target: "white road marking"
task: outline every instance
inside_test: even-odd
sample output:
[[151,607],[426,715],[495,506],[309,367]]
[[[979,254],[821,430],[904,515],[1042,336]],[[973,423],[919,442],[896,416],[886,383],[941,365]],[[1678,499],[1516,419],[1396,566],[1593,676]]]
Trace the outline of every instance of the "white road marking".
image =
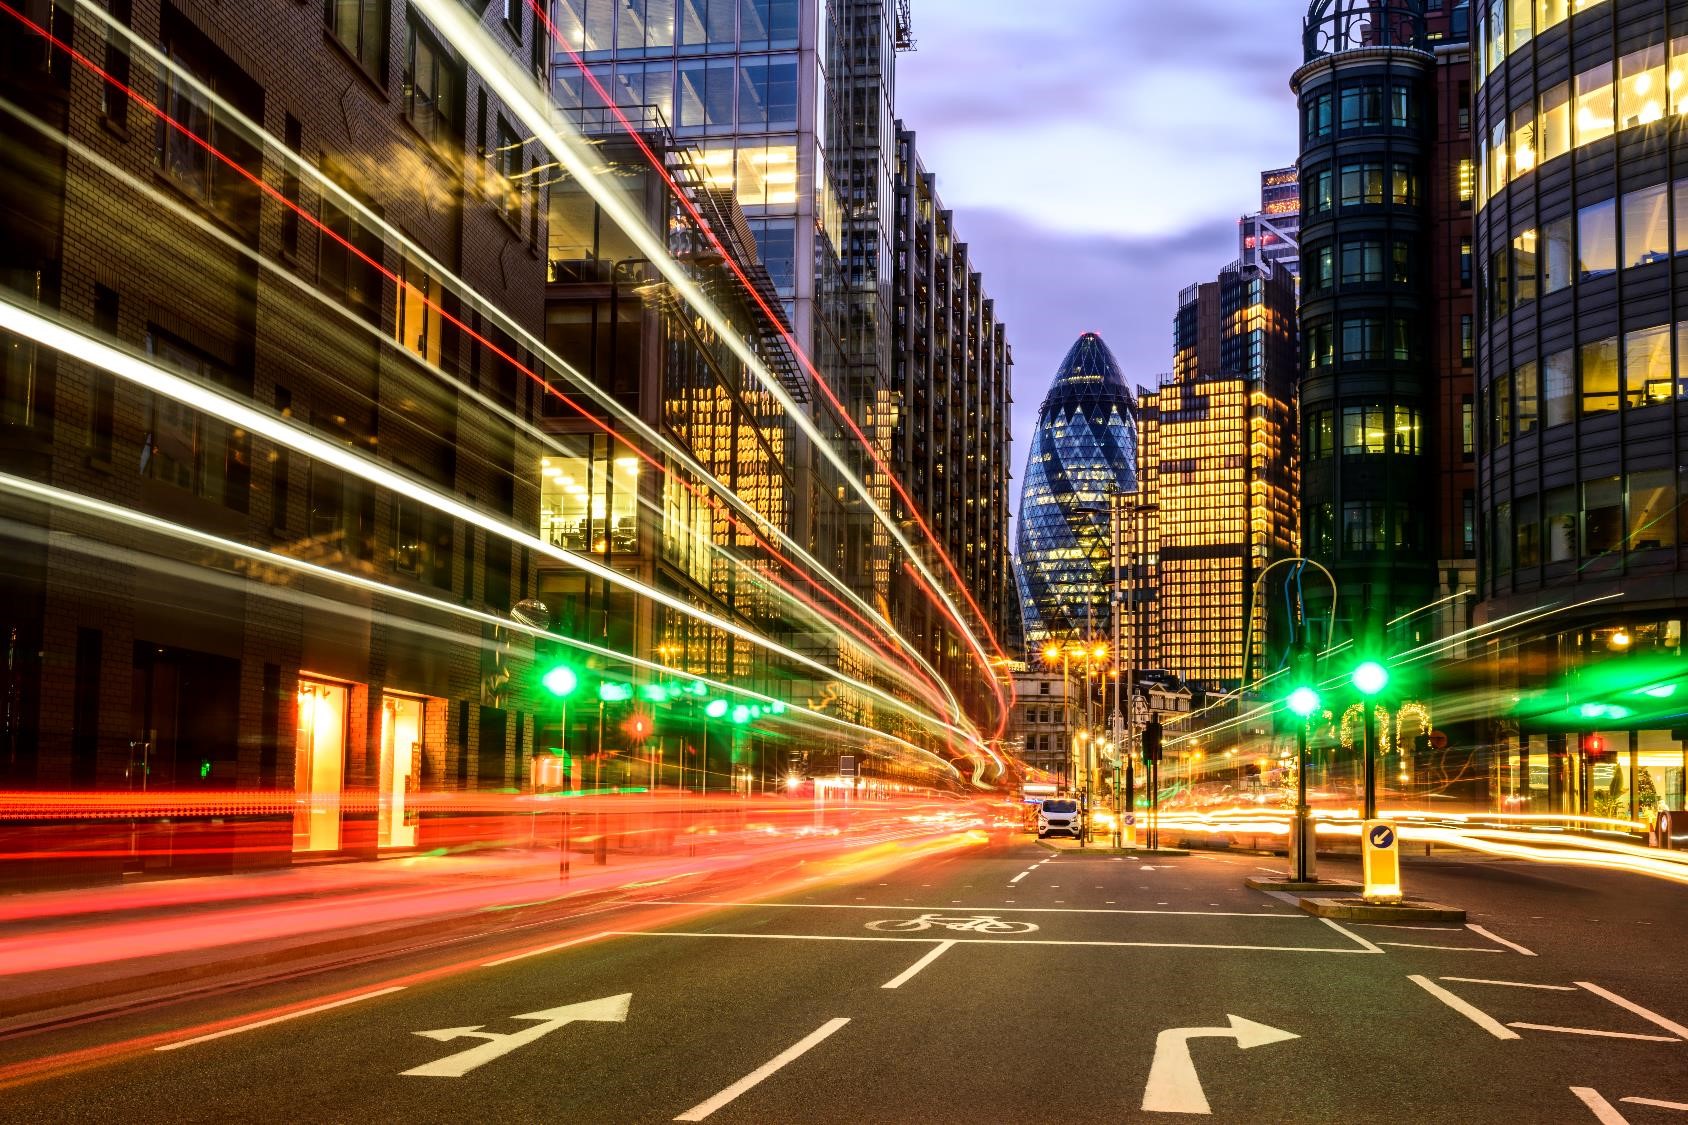
[[264,1019],[156,1047],[154,1051],[170,1051],[273,1025],[403,990],[407,986],[393,986],[340,999],[335,1001]]
[[1638,1004],[1590,982],[1576,981],[1577,986],[1594,993],[1671,1033],[1678,1038],[1688,1041],[1688,1029],[1681,1025]]
[[1469,978],[1453,976],[1443,976],[1438,979],[1446,981],[1544,990],[1565,991],[1577,991],[1573,986],[1497,980],[1478,978]]
[[1031,872],[1027,871],[1028,872],[1023,872],[1015,876],[1009,880],[1010,885],[1016,884],[1028,875]]
[[[806,903],[699,902],[660,900],[645,900],[641,905],[669,905],[686,906],[705,905],[754,908],[890,910],[928,911],[948,911],[948,906],[914,906],[874,905]],[[1117,910],[1106,910],[1099,908],[1073,908],[1059,909],[1047,908],[1017,908],[1015,912],[1050,913],[1154,915],[1212,917],[1239,917],[1258,918],[1262,916],[1250,911],[1220,911],[1121,909]],[[1274,918],[1307,919],[1306,915],[1273,915]],[[1356,935],[1349,934],[1358,941],[1365,942]]]
[[495,967],[577,945],[604,937],[606,933],[597,933],[568,940],[484,963],[481,967]]
[[1518,1034],[1460,997],[1420,975],[1409,975],[1408,979],[1421,987],[1448,1006],[1472,1021],[1498,1039],[1515,1040],[1521,1038]]
[[[1344,927],[1330,918],[1320,917],[1318,920],[1359,944],[1367,952],[1380,954],[1385,952],[1372,942]],[[1295,917],[1295,915],[1269,915],[1269,917]],[[1253,915],[1259,917],[1266,916]]]
[[1505,953],[1504,950],[1475,947],[1463,947],[1399,942],[1381,941],[1376,944],[1405,948],[1461,952],[1495,954]]
[[1512,1021],[1507,1025],[1515,1028],[1599,1037],[1662,1042],[1678,1042],[1675,1037],[1637,1033],[1547,1025],[1517,1021]]
[[850,1022],[849,1018],[840,1017],[830,1020],[815,1031],[765,1064],[711,1098],[676,1117],[675,1121],[694,1122],[704,1120],[716,1111],[734,1100],[819,1044]]
[[955,940],[945,940],[923,956],[912,965],[890,981],[882,985],[882,989],[897,989],[944,953],[955,944]]
[[943,939],[912,937],[878,937],[847,935],[811,935],[719,932],[713,931],[671,931],[644,930],[616,932],[616,936],[643,937],[712,938],[763,940],[869,942],[913,942],[932,943],[948,939],[960,944],[1036,945],[1073,947],[1206,949],[1219,950],[1341,954],[1362,954],[1363,950],[1342,948],[1167,942],[1038,939],[1032,938],[979,938]]
[[1618,1100],[1627,1103],[1681,1111],[1688,1111],[1688,1103],[1681,1103],[1635,1096],[1622,1097]]
[[1467,923],[1466,928],[1486,938],[1525,956],[1537,956],[1534,952],[1519,944],[1499,936],[1480,925]]
[[480,1038],[486,1042],[435,1061],[401,1072],[401,1076],[415,1076],[460,1078],[481,1066],[549,1034],[571,1023],[581,1021],[619,1023],[625,1022],[632,993],[616,995],[511,1017],[518,1020],[540,1021],[532,1026],[513,1033],[491,1033],[480,1030],[483,1024],[416,1032],[415,1034],[440,1042],[449,1042],[463,1038]]
[[1211,1110],[1190,1054],[1189,1041],[1193,1038],[1235,1038],[1238,1048],[1243,1050],[1299,1038],[1297,1034],[1271,1027],[1228,1014],[1229,1028],[1176,1028],[1163,1030],[1157,1036],[1156,1049],[1141,1105],[1143,1112],[1209,1114]]
[[1372,923],[1354,922],[1350,925],[1372,928],[1382,928],[1396,930],[1428,931],[1441,932],[1463,932],[1459,927],[1416,926],[1393,923]]
[[1570,1092],[1583,1102],[1602,1125],[1628,1125],[1627,1119],[1592,1087],[1570,1087]]

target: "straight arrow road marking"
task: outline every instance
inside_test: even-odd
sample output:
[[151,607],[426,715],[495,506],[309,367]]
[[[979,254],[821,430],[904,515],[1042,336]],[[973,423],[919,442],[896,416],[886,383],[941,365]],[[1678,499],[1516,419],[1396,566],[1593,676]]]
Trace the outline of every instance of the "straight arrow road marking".
[[1190,1054],[1189,1040],[1200,1037],[1235,1038],[1241,1050],[1299,1038],[1297,1034],[1274,1028],[1228,1014],[1229,1028],[1175,1028],[1161,1031],[1157,1037],[1155,1053],[1141,1106],[1144,1112],[1209,1114],[1211,1110]]
[[481,1031],[479,1025],[415,1032],[420,1036],[441,1042],[464,1038],[480,1038],[487,1042],[435,1061],[400,1073],[405,1076],[419,1076],[460,1078],[482,1065],[530,1043],[570,1023],[578,1021],[625,1022],[631,998],[630,992],[599,999],[511,1017],[520,1020],[540,1021],[533,1026],[514,1033],[492,1033]]
[[690,1122],[703,1121],[717,1110],[728,1104],[819,1044],[850,1022],[849,1018],[834,1018],[765,1064],[711,1098],[676,1117],[675,1121]]

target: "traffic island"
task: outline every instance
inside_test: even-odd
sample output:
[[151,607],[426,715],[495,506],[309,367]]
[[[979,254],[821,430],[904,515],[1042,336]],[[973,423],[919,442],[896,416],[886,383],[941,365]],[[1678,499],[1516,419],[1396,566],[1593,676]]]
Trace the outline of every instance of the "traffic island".
[[1245,877],[1245,885],[1255,890],[1268,891],[1324,894],[1345,896],[1358,894],[1364,889],[1360,884],[1330,880],[1296,881],[1286,873],[1279,876]]
[[1420,922],[1466,922],[1466,912],[1462,909],[1422,900],[1408,900],[1392,905],[1370,902],[1360,898],[1301,897],[1298,904],[1302,911],[1318,917],[1361,922],[1397,923]]

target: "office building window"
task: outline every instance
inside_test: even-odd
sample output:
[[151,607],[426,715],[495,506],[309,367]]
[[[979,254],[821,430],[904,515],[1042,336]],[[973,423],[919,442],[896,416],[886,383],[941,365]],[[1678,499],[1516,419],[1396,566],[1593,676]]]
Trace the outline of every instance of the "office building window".
[[1328,240],[1311,246],[1304,260],[1304,283],[1309,292],[1327,292],[1333,285],[1335,276],[1334,247]]
[[1396,162],[1391,165],[1391,202],[1397,206],[1417,206],[1420,194],[1418,172],[1408,163]]
[[1544,509],[1545,515],[1544,521],[1546,556],[1548,562],[1567,562],[1576,560],[1579,555],[1579,539],[1577,491],[1573,485],[1549,490],[1545,495]]
[[1616,268],[1617,253],[1616,238],[1616,200],[1607,199],[1580,209],[1577,213],[1577,247],[1580,278],[1584,280],[1613,272]]
[[1333,179],[1331,170],[1327,165],[1307,170],[1303,178],[1301,210],[1307,214],[1318,214],[1330,210],[1333,205]]
[[1512,291],[1510,283],[1511,269],[1511,251],[1509,246],[1502,246],[1494,251],[1490,260],[1489,278],[1490,282],[1490,307],[1492,317],[1503,317],[1510,312]]
[[1307,444],[1308,456],[1312,459],[1325,459],[1334,455],[1334,435],[1333,412],[1328,409],[1310,411],[1307,432]]
[[1469,288],[1472,284],[1473,274],[1473,247],[1472,240],[1468,235],[1460,238],[1459,249],[1459,276],[1461,286]]
[[739,129],[746,131],[759,131],[767,129],[795,129],[797,124],[797,57],[792,55],[747,58],[740,61],[739,69],[738,112]]
[[1474,403],[1471,396],[1463,396],[1460,405],[1460,438],[1462,458],[1469,461],[1474,457],[1475,447],[1475,416]]
[[109,79],[102,86],[101,110],[112,123],[121,126],[126,125],[129,102],[130,58],[128,42],[119,28],[127,28],[131,22],[132,0],[104,0],[104,6],[113,23],[104,29],[104,70]]
[[1676,472],[1667,468],[1631,473],[1628,480],[1628,522],[1626,544],[1629,550],[1643,550],[1676,546],[1677,517]]
[[1475,171],[1472,159],[1468,157],[1459,157],[1455,173],[1456,179],[1455,186],[1457,201],[1463,206],[1468,206],[1472,203],[1475,192]]
[[1342,319],[1342,362],[1372,362],[1384,359],[1383,322],[1381,318],[1373,316],[1350,316]]
[[408,24],[404,96],[404,106],[407,117],[424,139],[445,149],[460,149],[463,139],[463,83],[460,73],[430,32],[421,26],[413,14]]
[[[799,11],[798,0],[741,0],[739,42],[740,50],[752,50],[794,48],[798,45]],[[652,0],[652,7],[664,0]]]
[[1579,147],[1610,136],[1614,130],[1614,113],[1613,66],[1608,60],[1576,75],[1574,81],[1575,94],[1574,141]]
[[1397,404],[1394,408],[1393,431],[1392,436],[1394,453],[1406,455],[1418,455],[1421,451],[1421,417],[1418,410],[1409,406]]
[[387,39],[388,0],[324,0],[324,20],[330,35],[366,70],[379,81],[385,81],[385,70]]
[[1345,553],[1369,553],[1386,549],[1388,541],[1388,525],[1386,509],[1382,503],[1373,501],[1345,502],[1342,507],[1343,517],[1343,544]]
[[1671,361],[1671,325],[1659,326],[1629,331],[1624,336],[1623,358],[1624,370],[1624,406],[1639,407],[1668,401],[1674,396]]
[[1332,102],[1331,95],[1327,90],[1309,97],[1304,107],[1304,136],[1306,140],[1315,140],[1328,136],[1332,128]]
[[1340,181],[1340,199],[1343,206],[1370,204],[1380,204],[1384,202],[1384,164],[1376,162],[1361,162],[1361,163],[1342,165]]
[[1532,495],[1517,499],[1514,511],[1515,539],[1515,561],[1518,569],[1539,567],[1541,560],[1541,525],[1539,511],[1539,497]]
[[[245,431],[163,395],[154,394],[148,414],[149,431],[143,444],[141,464],[144,475],[241,512],[248,511],[250,472],[250,436]],[[146,335],[146,352],[161,364],[197,377],[197,382],[234,388],[237,381],[232,371],[218,359],[153,326]]]
[[1305,366],[1309,369],[1331,365],[1334,361],[1334,335],[1332,325],[1328,318],[1308,321],[1303,327],[1306,362]]
[[1665,44],[1658,43],[1623,56],[1619,61],[1618,105],[1617,119],[1619,128],[1628,129],[1662,120],[1665,114],[1666,85],[1665,72]]
[[1383,278],[1383,243],[1379,240],[1353,240],[1342,243],[1342,266],[1341,281],[1343,285],[1381,282]]
[[1569,82],[1562,82],[1541,93],[1539,101],[1537,140],[1540,161],[1545,162],[1568,153],[1571,147],[1571,95]]
[[1490,410],[1489,417],[1490,445],[1497,448],[1508,443],[1512,435],[1511,418],[1511,380],[1509,375],[1502,375],[1495,378],[1491,385],[1489,394]]
[[[322,288],[368,319],[373,320],[379,315],[381,278],[377,265],[382,262],[383,239],[355,216],[348,205],[343,207],[338,196],[326,187],[321,193],[321,221],[325,232],[319,237],[319,283]],[[359,201],[368,206],[368,201],[359,197]]]
[[1463,365],[1470,365],[1474,359],[1474,319],[1472,314],[1462,313],[1460,317],[1460,358]]
[[1536,299],[1538,286],[1538,265],[1537,232],[1533,229],[1520,232],[1512,241],[1512,272],[1514,287],[1514,307],[1519,307]]
[[1386,415],[1383,403],[1365,403],[1342,407],[1342,450],[1345,455],[1362,455],[1381,454],[1387,452]]
[[1583,557],[1592,558],[1621,549],[1624,541],[1624,527],[1621,478],[1616,475],[1583,482]]
[[1580,353],[1582,413],[1586,416],[1616,410],[1619,403],[1619,379],[1618,342],[1616,336],[1582,345]]
[[1501,501],[1495,505],[1491,513],[1490,528],[1493,572],[1497,576],[1510,573],[1513,568],[1513,557],[1514,531],[1510,501]]
[[730,133],[734,128],[734,86],[737,79],[737,66],[732,58],[708,58],[704,59],[682,59],[678,65],[675,93],[676,128],[690,132],[707,132]]
[[438,365],[441,358],[441,332],[442,320],[440,304],[443,294],[440,285],[407,256],[403,261],[396,294],[395,340],[403,347],[430,364]]
[[1474,554],[1476,532],[1475,497],[1471,491],[1462,492],[1461,505],[1461,547],[1462,557],[1469,557]]
[[1666,184],[1660,184],[1625,193],[1621,199],[1622,223],[1622,247],[1621,264],[1626,268],[1664,260],[1670,256],[1670,227]]
[[1344,130],[1356,128],[1381,126],[1383,122],[1384,100],[1382,86],[1368,83],[1344,87],[1340,95],[1340,127]]
[[1569,348],[1547,355],[1542,364],[1542,424],[1549,427],[1570,422],[1575,415],[1575,373],[1574,352]]
[[1537,428],[1539,419],[1539,379],[1537,363],[1531,361],[1520,365],[1513,372],[1515,403],[1515,425],[1517,434],[1522,435],[1532,432]]
[[1541,271],[1541,291],[1544,295],[1553,293],[1571,286],[1574,280],[1572,238],[1572,220],[1569,215],[1543,225],[1539,260]]

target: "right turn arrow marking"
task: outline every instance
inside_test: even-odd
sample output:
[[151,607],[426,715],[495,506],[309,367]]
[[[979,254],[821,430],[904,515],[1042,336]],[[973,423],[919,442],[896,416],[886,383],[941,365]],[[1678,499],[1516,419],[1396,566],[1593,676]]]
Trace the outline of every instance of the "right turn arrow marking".
[[1157,1037],[1156,1050],[1140,1109],[1146,1112],[1207,1114],[1211,1111],[1190,1054],[1189,1040],[1200,1037],[1235,1038],[1241,1050],[1299,1038],[1296,1034],[1271,1027],[1233,1015],[1227,1015],[1231,1026],[1223,1028],[1178,1028],[1163,1030]]

